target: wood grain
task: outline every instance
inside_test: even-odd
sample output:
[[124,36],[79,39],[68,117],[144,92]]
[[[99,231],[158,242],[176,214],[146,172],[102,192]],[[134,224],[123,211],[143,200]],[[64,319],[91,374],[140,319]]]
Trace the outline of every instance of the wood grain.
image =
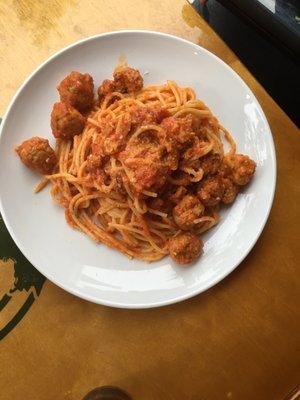
[[231,51],[184,0],[103,0],[99,1],[53,0],[9,0],[0,2],[0,68],[0,113],[4,113],[9,101],[23,80],[44,60],[62,47],[87,36],[111,30],[131,28],[149,29],[171,33],[198,43],[219,56],[245,80],[260,101],[272,129],[277,153],[278,173],[276,196],[268,223],[254,249],[236,271],[215,287],[203,294],[177,305],[151,310],[120,310],[94,305],[73,297],[48,281],[40,297],[20,325],[1,343],[0,360],[0,400],[15,398],[38,400],[58,399],[73,400],[81,399],[88,391],[97,386],[110,384],[122,387],[133,395],[134,399],[149,400],[282,400],[300,381],[299,317],[300,301],[299,291],[300,233],[299,229],[300,171],[300,132]]

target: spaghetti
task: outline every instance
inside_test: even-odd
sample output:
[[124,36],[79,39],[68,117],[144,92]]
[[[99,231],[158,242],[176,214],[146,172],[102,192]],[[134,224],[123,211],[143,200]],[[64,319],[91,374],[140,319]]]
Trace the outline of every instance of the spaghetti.
[[[233,202],[239,186],[234,180],[234,175],[248,173],[249,181],[254,171],[240,171],[246,163],[239,163],[236,153],[236,144],[230,133],[221,125],[206,105],[196,97],[194,90],[189,87],[180,87],[175,81],[169,81],[165,84],[148,86],[136,91],[118,91],[114,85],[103,82],[110,90],[102,94],[100,100],[86,116],[86,122],[83,131],[69,139],[57,138],[55,151],[58,162],[54,173],[44,175],[44,180],[36,187],[37,192],[45,186],[45,179],[52,182],[51,195],[56,203],[64,207],[66,220],[73,227],[83,232],[95,241],[116,249],[128,256],[150,262],[160,259],[170,253],[170,242],[186,232],[198,235],[213,227],[219,220],[219,204]],[[176,254],[191,250],[187,248],[174,252],[176,261]],[[223,140],[228,143],[228,152],[224,151]],[[185,262],[193,261],[188,256]]]

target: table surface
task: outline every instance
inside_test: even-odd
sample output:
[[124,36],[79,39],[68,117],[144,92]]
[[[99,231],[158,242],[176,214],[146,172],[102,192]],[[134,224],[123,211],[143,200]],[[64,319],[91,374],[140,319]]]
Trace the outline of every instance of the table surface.
[[220,57],[242,77],[258,98],[271,126],[277,152],[278,168],[277,190],[269,220],[258,242],[250,254],[234,273],[212,289],[194,298],[176,305],[150,310],[132,310],[116,309],[95,305],[74,297],[47,280],[40,295],[22,321],[0,343],[0,400],[15,398],[38,400],[56,399],[79,400],[92,388],[107,384],[119,386],[129,391],[135,399],[150,400],[213,400],[230,399],[247,400],[262,399],[282,400],[300,382],[299,321],[300,302],[298,265],[300,260],[299,232],[300,166],[300,136],[297,128],[223,42],[184,0],[104,0],[100,1],[54,0],[10,0],[0,3],[0,35],[1,39],[0,62],[0,113],[4,113],[9,101],[23,80],[46,58],[63,47],[84,37],[111,30],[134,28],[155,30],[174,34],[201,45]]

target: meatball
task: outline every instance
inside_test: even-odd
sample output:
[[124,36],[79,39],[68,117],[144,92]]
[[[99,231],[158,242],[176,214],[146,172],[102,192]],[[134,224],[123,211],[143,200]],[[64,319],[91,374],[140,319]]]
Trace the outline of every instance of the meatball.
[[198,197],[205,206],[214,206],[218,204],[221,200],[223,196],[224,192],[224,186],[222,178],[218,176],[212,176],[210,177],[204,178],[200,183],[199,188],[197,192]]
[[161,123],[161,127],[170,135],[175,136],[173,135],[178,135],[180,131],[180,120],[173,117],[170,116],[170,117],[163,119],[163,121]]
[[57,162],[57,159],[54,150],[50,146],[48,140],[38,137],[32,137],[24,142],[15,149],[20,158],[23,163],[30,169],[44,175],[51,174]]
[[187,115],[181,118],[171,117],[166,118],[161,122],[161,126],[167,134],[172,137],[176,137],[178,144],[179,145],[183,144],[188,146],[190,141],[194,136],[194,134],[191,135],[192,131],[192,115]]
[[93,104],[94,95],[93,93],[94,87],[93,78],[88,74],[83,74],[76,71],[73,71],[61,81],[57,88],[59,92],[61,101],[69,104],[74,107],[80,111],[86,110],[88,108]]
[[141,165],[136,168],[134,172],[134,181],[133,185],[136,191],[140,193],[144,190],[152,190],[156,191],[165,184],[167,171],[164,167],[160,166],[150,165]]
[[256,163],[246,155],[240,154],[236,154],[233,159],[233,166],[232,179],[234,183],[241,186],[246,185],[251,179],[255,171],[256,167]]
[[225,204],[229,204],[233,202],[235,199],[238,193],[238,187],[228,178],[222,178],[223,188],[222,202]]
[[201,163],[201,168],[203,169],[204,175],[211,175],[216,174],[221,164],[221,158],[219,154],[217,153],[208,153],[208,154],[204,156],[200,159]]
[[117,91],[119,91],[123,93],[127,93],[136,92],[141,90],[143,86],[143,79],[139,71],[130,67],[122,67],[124,68],[119,68],[115,70],[114,75],[114,80],[116,87]]
[[224,158],[220,165],[218,169],[218,173],[221,177],[228,178],[232,175],[232,169],[230,165],[228,163],[225,158]]
[[74,136],[81,133],[84,129],[86,120],[79,111],[78,111],[73,107],[65,103],[60,103],[58,102],[54,104],[53,109],[51,115],[51,127],[54,137],[59,138],[66,139],[70,139]]
[[[105,155],[109,155],[117,153],[124,149],[127,141],[127,137],[130,131],[131,127],[131,118],[129,113],[124,113],[119,119],[115,128],[113,123],[106,130],[105,127],[102,131],[102,135],[106,135],[103,141],[103,152]],[[111,127],[114,129],[110,132]]]
[[196,196],[192,195],[186,195],[173,209],[173,217],[175,222],[181,229],[185,230],[189,230],[195,228],[195,221],[203,215],[205,207]]
[[188,232],[184,233],[181,233],[175,237],[169,240],[169,249],[170,255],[174,261],[180,264],[186,264],[190,263],[194,261],[199,257],[203,247],[203,242],[199,237],[192,233]]
[[97,93],[98,91],[99,100],[100,100],[104,97],[113,92],[116,91],[116,86],[114,81],[113,80],[105,79],[99,87]]
[[95,170],[100,168],[101,167],[103,162],[103,158],[100,155],[90,154],[87,158],[86,170],[89,172],[91,172]]
[[143,125],[155,124],[159,124],[162,120],[170,115],[168,110],[164,108],[158,107],[139,107],[141,108],[134,109],[131,114],[132,122],[133,127],[136,128]]

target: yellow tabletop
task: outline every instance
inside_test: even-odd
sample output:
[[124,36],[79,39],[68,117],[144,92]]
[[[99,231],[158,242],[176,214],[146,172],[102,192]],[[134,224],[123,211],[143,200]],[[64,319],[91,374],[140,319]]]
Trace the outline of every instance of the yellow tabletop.
[[278,172],[276,196],[268,223],[254,249],[236,271],[215,287],[192,299],[176,305],[150,310],[124,310],[98,306],[76,298],[47,281],[40,295],[22,321],[0,342],[0,399],[46,400],[53,399],[78,400],[94,387],[105,385],[117,385],[129,391],[135,400],[219,400],[224,399],[253,400],[284,399],[299,382],[300,373],[299,336],[300,283],[298,267],[300,260],[299,230],[300,170],[300,136],[296,127],[225,44],[184,0],[8,0],[0,2],[0,112],[2,116],[14,93],[26,77],[43,61],[59,49],[84,37],[112,30],[134,28],[155,30],[174,34],[201,45],[220,57],[242,77],[258,98],[271,126],[277,152]]

